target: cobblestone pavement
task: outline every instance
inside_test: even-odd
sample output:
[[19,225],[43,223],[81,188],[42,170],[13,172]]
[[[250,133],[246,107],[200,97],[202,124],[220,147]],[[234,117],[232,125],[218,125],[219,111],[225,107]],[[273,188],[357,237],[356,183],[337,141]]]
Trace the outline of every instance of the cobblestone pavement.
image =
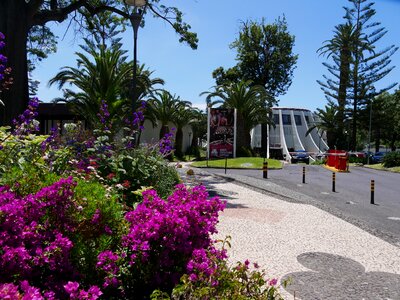
[[255,191],[250,188],[235,184],[233,180],[214,176],[198,169],[194,169],[194,176],[186,176],[187,167],[184,165],[180,172],[185,183],[192,185],[201,183],[207,186],[211,196],[218,195],[227,202],[227,207],[220,217],[218,238],[223,238],[228,235],[232,237],[232,247],[228,252],[232,263],[248,259],[261,265],[271,277],[277,277],[281,280],[290,278],[291,284],[282,293],[285,299],[400,299],[400,248],[385,241],[323,210],[306,203],[298,203]]

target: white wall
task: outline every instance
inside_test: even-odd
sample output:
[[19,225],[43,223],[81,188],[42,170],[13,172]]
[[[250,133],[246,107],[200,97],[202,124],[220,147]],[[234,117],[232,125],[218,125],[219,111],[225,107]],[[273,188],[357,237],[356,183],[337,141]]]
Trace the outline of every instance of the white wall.
[[[142,132],[140,142],[142,144],[151,144],[158,143],[159,139],[159,134],[161,127],[162,126],[157,126],[153,128],[151,121],[145,120],[144,125],[144,129]],[[192,131],[191,126],[185,126],[182,131],[183,131],[182,151],[185,152],[190,145],[193,137],[193,135]],[[169,125],[170,130],[176,126],[172,123],[167,124]],[[192,133],[190,136],[190,142],[189,139],[189,133]],[[176,129],[174,133],[176,134]]]

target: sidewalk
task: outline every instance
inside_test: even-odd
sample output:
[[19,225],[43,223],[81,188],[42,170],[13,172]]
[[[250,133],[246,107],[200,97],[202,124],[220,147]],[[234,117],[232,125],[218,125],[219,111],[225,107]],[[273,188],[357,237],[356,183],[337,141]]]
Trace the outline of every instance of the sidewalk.
[[[359,228],[309,204],[290,202],[270,196],[236,184],[231,180],[211,175],[202,170],[194,169],[195,176],[184,176],[184,181],[189,184],[204,183],[212,196],[217,194],[227,202],[227,207],[220,217],[218,239],[230,235],[232,247],[228,252],[232,263],[248,259],[252,262],[257,262],[271,277],[290,278],[292,282],[285,292],[282,288],[282,293],[286,299],[310,299],[400,299],[400,248],[390,244],[366,232]],[[186,174],[187,166],[180,170],[180,174]]]

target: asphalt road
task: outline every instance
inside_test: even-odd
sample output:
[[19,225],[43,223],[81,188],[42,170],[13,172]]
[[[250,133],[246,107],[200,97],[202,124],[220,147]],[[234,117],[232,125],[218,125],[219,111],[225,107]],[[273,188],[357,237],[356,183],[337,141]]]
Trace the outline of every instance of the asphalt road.
[[[268,179],[262,179],[262,170],[242,170],[228,169],[226,176],[223,169],[206,169],[208,172],[232,178],[239,182],[295,201],[311,204],[330,212],[343,219],[350,222],[395,245],[400,247],[400,174],[359,167],[351,167],[349,173],[336,173],[335,193],[332,189],[332,171],[328,170],[321,166],[299,164],[287,165],[281,170],[269,170]],[[370,184],[371,180],[375,180],[375,205],[370,204],[371,198]],[[303,165],[306,169],[305,185],[302,182]]]

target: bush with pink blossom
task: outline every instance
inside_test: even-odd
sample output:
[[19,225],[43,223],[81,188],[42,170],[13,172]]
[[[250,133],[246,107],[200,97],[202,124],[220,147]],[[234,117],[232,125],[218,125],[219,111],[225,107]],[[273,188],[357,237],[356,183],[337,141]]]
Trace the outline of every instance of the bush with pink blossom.
[[147,296],[156,288],[169,291],[178,283],[181,276],[186,273],[186,266],[196,251],[213,249],[213,243],[210,236],[216,232],[216,227],[219,212],[223,210],[224,204],[217,198],[208,199],[208,194],[204,186],[199,186],[191,189],[179,184],[172,195],[166,200],[161,199],[153,190],[143,192],[143,202],[138,205],[135,210],[129,212],[124,216],[130,225],[129,232],[122,238],[121,249],[115,252],[107,251],[99,255],[98,267],[105,273],[105,288],[122,290],[126,297],[142,297]]

